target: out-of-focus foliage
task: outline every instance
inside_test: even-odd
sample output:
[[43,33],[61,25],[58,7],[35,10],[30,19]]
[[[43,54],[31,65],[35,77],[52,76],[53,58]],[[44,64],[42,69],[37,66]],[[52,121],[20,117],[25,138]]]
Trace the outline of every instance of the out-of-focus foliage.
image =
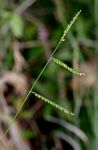
[[75,116],[66,115],[40,100],[31,93],[23,108],[14,122],[7,135],[3,138],[3,142],[0,143],[0,150],[10,149],[19,150],[62,150],[66,149],[71,150],[71,149],[80,150],[98,150],[98,81],[98,55],[98,17],[97,13],[98,5],[98,0],[93,1],[91,0],[16,0],[0,0],[0,136],[2,137],[10,124],[10,122],[19,109],[25,98],[27,93],[51,55],[66,27],[76,13],[81,9],[82,11],[76,22],[75,22],[67,35],[65,41],[61,44],[54,57],[66,63],[68,66],[85,73],[87,75],[78,77],[68,72],[61,68],[52,61],[49,64],[38,81],[34,89],[34,91],[51,99],[56,103],[75,113]]

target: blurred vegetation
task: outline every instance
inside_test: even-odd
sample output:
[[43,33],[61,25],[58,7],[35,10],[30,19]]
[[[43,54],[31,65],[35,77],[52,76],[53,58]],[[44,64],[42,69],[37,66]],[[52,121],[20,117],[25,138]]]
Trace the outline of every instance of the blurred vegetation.
[[34,91],[52,100],[56,103],[66,108],[75,114],[75,116],[66,115],[40,100],[31,93],[23,108],[16,119],[13,124],[9,129],[8,133],[0,143],[0,150],[6,150],[4,149],[13,150],[56,150],[97,150],[98,148],[98,55],[98,17],[97,13],[98,5],[98,0],[92,1],[94,0],[0,0],[0,133],[1,139],[13,118],[19,109],[30,88],[46,63],[57,44],[64,31],[64,30],[75,14],[81,9],[82,11],[76,22],[75,22],[67,35],[65,42],[62,43],[54,56],[67,64],[67,65],[85,73],[85,77],[79,77],[61,68],[53,62],[51,61],[45,70],[34,88]]

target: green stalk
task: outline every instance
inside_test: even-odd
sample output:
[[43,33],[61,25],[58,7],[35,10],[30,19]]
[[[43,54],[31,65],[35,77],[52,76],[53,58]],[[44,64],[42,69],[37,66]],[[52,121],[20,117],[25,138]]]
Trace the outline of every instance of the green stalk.
[[[98,148],[98,68],[97,70],[98,66],[98,63],[96,66],[97,71],[96,72],[96,80],[95,84],[94,99],[94,134],[95,136],[93,140],[94,142],[93,141],[94,145],[93,148],[94,146],[94,150],[97,150]],[[95,0],[94,11],[95,26],[95,30],[96,36],[95,34],[96,37],[95,38],[97,42],[98,38],[98,0]],[[98,53],[98,46],[96,43],[95,47],[95,51],[97,55]]]

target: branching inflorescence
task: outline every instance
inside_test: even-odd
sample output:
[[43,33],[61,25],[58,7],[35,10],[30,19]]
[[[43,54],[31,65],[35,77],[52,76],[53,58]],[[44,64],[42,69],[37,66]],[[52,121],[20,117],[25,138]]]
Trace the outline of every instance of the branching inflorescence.
[[73,18],[64,31],[64,32],[57,45],[51,55],[45,66],[43,68],[35,81],[31,87],[31,88],[28,93],[20,107],[16,114],[13,118],[3,137],[1,140],[3,140],[3,139],[7,134],[9,130],[9,129],[14,122],[17,117],[25,104],[28,99],[28,98],[32,92],[36,97],[43,99],[42,100],[44,101],[58,109],[64,112],[65,113],[73,115],[74,114],[70,112],[64,108],[58,105],[46,98],[34,92],[33,91],[34,88],[37,82],[41,76],[48,65],[53,58],[53,60],[54,62],[62,66],[66,69],[73,73],[74,73],[81,76],[81,75],[85,75],[82,73],[80,73],[74,69],[73,69],[69,67],[59,60],[54,58],[53,57],[53,56],[59,47],[62,42],[66,40],[65,39],[66,35],[72,26],[74,22],[75,22],[81,11],[81,9]]

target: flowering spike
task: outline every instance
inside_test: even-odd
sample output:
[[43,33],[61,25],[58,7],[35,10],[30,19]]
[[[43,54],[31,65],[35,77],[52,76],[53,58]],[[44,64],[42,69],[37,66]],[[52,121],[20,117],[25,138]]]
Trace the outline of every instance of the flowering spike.
[[78,71],[73,68],[72,68],[68,66],[60,60],[55,58],[52,58],[53,61],[57,64],[63,67],[74,74],[81,76],[83,76],[81,75],[85,76],[85,74]]
[[67,34],[73,24],[74,23],[81,12],[81,11],[82,10],[78,11],[76,15],[74,16],[72,20],[68,25],[66,29],[65,28],[64,33],[61,39],[61,42],[65,41],[66,34]]
[[32,93],[37,97],[49,104],[61,111],[67,114],[74,115],[74,114],[68,111],[68,110],[61,106],[57,104],[46,98],[37,93],[32,91],[31,93]]

